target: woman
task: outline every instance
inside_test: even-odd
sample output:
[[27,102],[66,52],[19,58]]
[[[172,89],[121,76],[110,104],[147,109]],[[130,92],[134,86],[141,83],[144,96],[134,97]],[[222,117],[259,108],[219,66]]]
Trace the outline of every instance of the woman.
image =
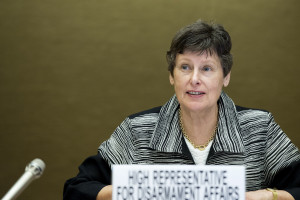
[[[132,115],[126,118],[115,131],[109,139],[100,145],[97,155],[86,159],[79,168],[79,174],[66,182],[64,190],[64,199],[111,199],[112,190],[111,181],[111,164],[175,164],[246,165],[246,199],[295,199],[300,198],[299,168],[300,164],[300,153],[278,126],[269,112],[236,106],[230,98],[221,89],[229,85],[232,64],[231,39],[226,30],[220,25],[208,24],[202,21],[197,22],[182,29],[174,37],[170,49],[167,53],[170,75],[169,74],[170,83],[174,86],[175,94],[165,105]],[[278,190],[267,189],[276,187]]]

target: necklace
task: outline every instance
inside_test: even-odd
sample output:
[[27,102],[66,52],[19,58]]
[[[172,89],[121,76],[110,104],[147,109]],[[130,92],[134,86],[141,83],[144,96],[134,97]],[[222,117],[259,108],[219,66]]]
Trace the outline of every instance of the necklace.
[[182,118],[181,112],[181,108],[179,108],[179,115],[180,127],[185,138],[191,143],[193,147],[200,150],[200,151],[204,151],[205,149],[208,145],[213,139],[214,138],[217,131],[218,123],[218,114],[217,117],[217,121],[215,129],[213,133],[209,139],[205,144],[201,145],[195,145],[188,136],[184,128]]

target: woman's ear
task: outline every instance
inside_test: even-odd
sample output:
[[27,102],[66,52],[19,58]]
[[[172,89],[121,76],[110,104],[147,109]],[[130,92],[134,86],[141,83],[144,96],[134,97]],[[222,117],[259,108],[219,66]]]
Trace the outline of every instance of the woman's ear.
[[172,74],[170,72],[169,75],[169,80],[171,85],[174,85],[174,78]]
[[224,79],[223,84],[224,87],[227,87],[229,84],[230,80],[231,70],[226,76]]

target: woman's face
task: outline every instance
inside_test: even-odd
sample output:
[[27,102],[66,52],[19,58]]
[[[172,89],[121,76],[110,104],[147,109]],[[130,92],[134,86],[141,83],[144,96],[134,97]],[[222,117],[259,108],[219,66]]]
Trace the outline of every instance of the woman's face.
[[170,82],[174,87],[175,92],[182,109],[191,112],[202,112],[211,111],[217,109],[217,102],[220,96],[223,86],[225,87],[229,84],[230,78],[230,73],[224,78],[222,66],[218,57],[215,52],[211,55],[205,52],[201,54],[198,52],[193,52],[187,51],[182,54],[177,54],[173,74],[169,76]]

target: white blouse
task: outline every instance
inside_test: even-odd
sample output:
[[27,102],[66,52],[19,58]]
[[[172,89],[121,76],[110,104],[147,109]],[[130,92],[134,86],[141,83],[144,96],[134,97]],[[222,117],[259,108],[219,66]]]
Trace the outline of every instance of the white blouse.
[[194,146],[184,137],[185,140],[190,151],[195,163],[198,165],[205,165],[206,163],[207,158],[211,147],[213,142],[213,140],[209,142],[208,146],[202,151],[196,148],[194,148]]

